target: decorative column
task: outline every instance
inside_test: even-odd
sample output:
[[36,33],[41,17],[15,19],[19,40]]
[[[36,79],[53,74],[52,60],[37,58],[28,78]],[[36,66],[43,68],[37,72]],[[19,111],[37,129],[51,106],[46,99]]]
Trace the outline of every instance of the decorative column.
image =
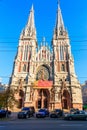
[[41,108],[44,108],[44,100],[43,89],[42,92],[41,97],[42,95],[41,100]]

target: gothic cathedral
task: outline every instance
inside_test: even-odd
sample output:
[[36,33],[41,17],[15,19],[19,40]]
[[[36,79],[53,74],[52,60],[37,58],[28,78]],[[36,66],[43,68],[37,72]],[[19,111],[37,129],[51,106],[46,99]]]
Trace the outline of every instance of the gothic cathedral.
[[34,10],[33,6],[32,6],[27,24],[21,33],[19,41],[18,49],[14,62],[12,74],[10,80],[10,87],[16,91],[15,97],[18,101],[19,103],[17,107],[20,108],[24,106],[34,106],[36,110],[42,108],[46,108],[50,110],[52,110],[55,108],[65,109],[76,108],[82,109],[82,100],[81,87],[74,70],[74,61],[73,57],[71,53],[71,49],[70,42],[67,30],[65,28],[61,12],[60,5],[58,4],[57,14],[56,19],[56,23],[53,34],[52,41],[52,48],[48,47],[44,37],[40,47],[38,44],[37,40],[35,24],[34,19]]

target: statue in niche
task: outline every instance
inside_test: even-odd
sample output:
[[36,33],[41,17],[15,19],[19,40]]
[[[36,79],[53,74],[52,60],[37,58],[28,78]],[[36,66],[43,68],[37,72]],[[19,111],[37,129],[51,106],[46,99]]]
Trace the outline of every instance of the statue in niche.
[[55,92],[53,87],[50,91],[50,95],[51,101],[54,101],[55,96]]
[[61,93],[62,96],[63,92],[63,91],[67,89],[66,86],[66,81],[65,83],[66,79],[63,77],[61,81],[62,81],[60,93]]

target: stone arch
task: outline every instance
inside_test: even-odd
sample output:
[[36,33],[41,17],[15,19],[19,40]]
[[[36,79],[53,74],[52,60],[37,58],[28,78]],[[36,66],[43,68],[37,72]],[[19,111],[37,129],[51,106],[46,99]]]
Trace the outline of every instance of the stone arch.
[[62,104],[62,108],[65,109],[70,109],[71,107],[71,100],[69,91],[66,89],[65,88],[62,92],[61,100]]
[[22,108],[24,105],[24,91],[21,89],[19,89],[19,98],[20,96],[18,104],[18,108]]
[[48,110],[49,106],[50,98],[50,94],[48,89],[38,89],[40,90],[36,90],[38,91],[38,95],[36,103],[36,108],[38,109],[43,108],[47,108]]
[[37,76],[39,72],[42,68],[45,68],[47,70],[49,77],[48,81],[49,80],[50,80],[52,76],[50,75],[52,75],[51,68],[50,69],[49,65],[45,64],[41,64],[43,65],[38,66],[36,73],[36,80],[38,80]]
[[37,65],[36,74],[41,66],[42,66],[46,67],[49,71],[50,72],[51,72],[51,68],[50,65],[46,64],[40,64],[38,67]]

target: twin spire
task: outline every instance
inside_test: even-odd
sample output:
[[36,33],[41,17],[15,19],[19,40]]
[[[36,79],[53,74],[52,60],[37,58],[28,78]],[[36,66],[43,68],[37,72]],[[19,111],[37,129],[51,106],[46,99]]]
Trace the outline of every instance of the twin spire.
[[30,11],[30,17],[29,15],[28,23],[27,23],[29,27],[34,28],[35,28],[34,17],[34,11],[33,4]]
[[62,15],[60,7],[60,2],[58,2],[58,6],[57,15],[56,28],[56,29],[60,30],[61,26],[64,31],[65,29],[63,21]]
[[[34,19],[34,11],[33,4],[30,11],[30,13],[29,18],[26,26],[23,32],[25,36],[28,36],[33,37],[33,35],[36,39],[36,31]],[[56,24],[54,32],[54,34],[56,37],[57,39],[59,35],[62,35],[65,30],[65,29],[64,25],[61,11],[60,6],[60,0],[58,0],[58,4],[57,15]]]
[[33,5],[32,5],[29,16],[28,21],[26,26],[22,32],[20,38],[25,38],[36,39],[36,31],[34,19],[34,10]]
[[62,36],[64,31],[65,33],[65,28],[63,20],[61,11],[60,6],[60,0],[58,0],[58,7],[57,12],[56,25],[54,32],[54,34],[56,37],[57,39],[61,34]]

